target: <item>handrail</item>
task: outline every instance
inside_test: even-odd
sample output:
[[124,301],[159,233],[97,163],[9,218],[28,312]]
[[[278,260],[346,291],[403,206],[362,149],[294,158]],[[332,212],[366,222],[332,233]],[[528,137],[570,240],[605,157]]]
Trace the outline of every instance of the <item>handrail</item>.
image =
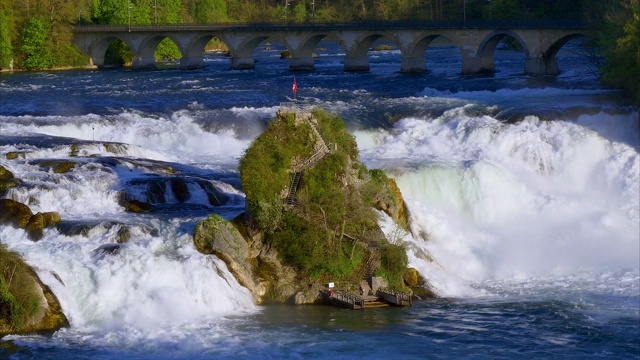
[[468,28],[487,28],[502,29],[507,28],[558,29],[585,29],[589,26],[582,20],[571,19],[549,20],[528,20],[524,19],[518,20],[499,19],[495,20],[460,20],[433,21],[427,20],[381,21],[328,22],[237,22],[198,24],[160,24],[138,25],[105,25],[89,24],[75,25],[72,32],[97,32],[145,31],[149,32],[160,31],[239,31],[246,30],[272,31],[291,30],[384,30],[419,29],[445,29]]

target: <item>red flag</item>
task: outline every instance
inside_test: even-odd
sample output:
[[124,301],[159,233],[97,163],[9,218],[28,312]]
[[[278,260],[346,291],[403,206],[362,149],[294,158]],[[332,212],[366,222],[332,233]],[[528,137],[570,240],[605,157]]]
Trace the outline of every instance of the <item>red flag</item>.
[[297,84],[295,79],[294,77],[293,87],[292,85],[292,90],[294,94],[294,96],[297,92]]

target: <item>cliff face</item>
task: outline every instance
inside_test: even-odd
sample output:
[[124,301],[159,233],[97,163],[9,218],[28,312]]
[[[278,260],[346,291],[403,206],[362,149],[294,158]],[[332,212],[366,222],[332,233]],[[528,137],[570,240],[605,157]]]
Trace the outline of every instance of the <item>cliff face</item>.
[[240,172],[243,189],[246,195],[246,214],[230,223],[210,217],[198,225],[194,241],[202,252],[215,254],[226,262],[241,283],[252,291],[258,302],[271,300],[307,303],[314,301],[323,283],[336,282],[342,285],[359,284],[363,278],[374,275],[383,276],[393,287],[404,288],[402,276],[407,264],[406,254],[401,246],[390,244],[379,227],[376,208],[386,212],[403,227],[407,226],[406,210],[400,192],[395,183],[379,170],[369,171],[360,161],[355,140],[347,131],[344,123],[341,119],[317,109],[312,112],[299,108],[282,109],[265,132],[253,142],[240,161]]

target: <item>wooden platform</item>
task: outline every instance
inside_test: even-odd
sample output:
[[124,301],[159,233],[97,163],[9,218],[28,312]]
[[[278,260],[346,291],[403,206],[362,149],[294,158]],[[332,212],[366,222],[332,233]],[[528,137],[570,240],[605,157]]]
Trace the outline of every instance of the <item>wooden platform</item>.
[[412,306],[411,297],[406,293],[384,289],[380,289],[376,291],[376,295],[357,295],[352,293],[346,292],[326,290],[323,294],[323,297],[326,303],[332,305],[344,308],[356,310],[363,310],[366,308],[376,308],[392,306]]

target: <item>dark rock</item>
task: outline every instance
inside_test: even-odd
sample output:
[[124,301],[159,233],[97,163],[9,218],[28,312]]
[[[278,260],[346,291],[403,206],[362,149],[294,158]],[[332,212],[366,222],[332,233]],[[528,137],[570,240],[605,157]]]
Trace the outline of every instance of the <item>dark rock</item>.
[[190,196],[187,184],[183,179],[176,178],[172,178],[171,181],[171,188],[174,195],[177,200],[182,203],[189,199]]
[[121,249],[121,245],[119,244],[104,244],[99,247],[93,251],[94,254],[99,256],[110,255],[115,255],[119,253]]
[[136,200],[129,200],[131,201],[127,201],[122,205],[124,206],[126,211],[137,213],[147,212],[153,209],[153,205],[143,202]]
[[26,152],[8,152],[5,157],[6,157],[7,160],[13,160],[19,158],[25,159],[26,157]]
[[0,179],[10,179],[14,178],[14,177],[13,173],[4,167],[5,166],[0,165]]
[[28,206],[19,202],[9,199],[0,199],[0,223],[13,226],[19,228],[25,228],[29,222],[33,214]]

